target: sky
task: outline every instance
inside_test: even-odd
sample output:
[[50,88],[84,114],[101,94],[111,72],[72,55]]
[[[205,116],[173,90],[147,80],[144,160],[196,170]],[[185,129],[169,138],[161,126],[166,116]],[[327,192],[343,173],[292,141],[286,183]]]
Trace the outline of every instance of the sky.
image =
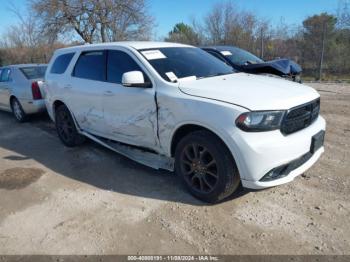
[[[285,23],[295,25],[301,25],[302,21],[308,16],[322,12],[326,12],[335,14],[336,12],[339,0],[253,0],[232,0],[240,10],[251,11],[255,13],[259,16],[270,21],[273,25],[279,23],[282,17]],[[157,25],[156,32],[156,38],[161,38],[167,35],[174,25],[179,22],[190,23],[192,16],[199,20],[208,13],[213,5],[218,2],[222,2],[222,0],[148,0],[148,4],[150,8],[150,13],[155,17]],[[12,2],[24,11],[28,0],[2,0],[3,2],[0,11],[0,34],[4,32],[8,26],[17,22],[17,18],[10,12],[5,3]]]

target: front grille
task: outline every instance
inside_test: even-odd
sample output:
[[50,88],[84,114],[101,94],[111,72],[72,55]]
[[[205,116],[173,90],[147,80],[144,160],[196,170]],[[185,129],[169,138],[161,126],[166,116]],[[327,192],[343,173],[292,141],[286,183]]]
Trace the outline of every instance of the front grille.
[[319,114],[320,108],[320,99],[318,99],[303,105],[293,108],[289,110],[288,111],[283,120],[281,126],[281,132],[286,135],[290,134],[305,128],[311,125],[317,118]]

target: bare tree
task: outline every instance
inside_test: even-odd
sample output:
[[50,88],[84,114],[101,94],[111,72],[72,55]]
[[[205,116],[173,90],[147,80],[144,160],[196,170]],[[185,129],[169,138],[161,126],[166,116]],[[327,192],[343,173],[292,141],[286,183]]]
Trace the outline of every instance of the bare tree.
[[209,42],[217,44],[225,44],[225,37],[228,33],[228,27],[231,22],[226,19],[232,19],[234,16],[231,2],[226,4],[222,3],[219,3],[213,6],[212,10],[207,15],[204,19],[205,28]]
[[56,35],[64,33],[70,30],[74,30],[85,42],[92,43],[94,34],[96,27],[95,19],[91,13],[92,5],[86,1],[82,0],[32,0],[31,6],[39,19],[42,30],[47,34],[51,33]]
[[337,15],[338,21],[337,21],[339,26],[343,28],[350,28],[350,1],[348,0],[339,0],[338,7],[338,13]]
[[54,48],[53,44],[46,34],[42,34],[38,23],[34,16],[26,15],[23,14],[20,9],[13,4],[8,5],[9,11],[18,18],[18,23],[11,25],[7,29],[2,35],[0,43],[0,48],[2,48],[2,64],[15,63],[30,63],[47,62]]
[[259,21],[253,13],[241,11],[234,5],[232,1],[226,1],[214,5],[210,12],[204,17],[204,28],[206,32],[209,43],[214,44],[234,45],[242,47],[251,51],[255,51],[255,47],[256,33],[259,28]]
[[107,1],[111,5],[110,12],[108,16],[107,22],[105,26],[109,41],[130,40],[149,40],[152,34],[153,27],[154,23],[154,18],[148,14],[147,9],[147,3],[143,0],[116,0],[112,1]]
[[24,15],[19,8],[12,3],[10,3],[8,8],[11,13],[18,18],[19,22],[16,24],[10,26],[5,34],[4,39],[6,43],[11,46],[24,47],[22,46],[31,47],[35,47],[42,44],[46,43],[48,39],[42,34],[40,30],[39,25],[35,17],[28,15]]
[[77,33],[85,42],[90,43],[102,41],[102,42],[133,39],[146,39],[150,37],[153,25],[153,17],[148,14],[146,0],[32,0],[32,8],[40,19],[42,28],[46,32],[56,32],[56,34],[61,34],[71,30]]

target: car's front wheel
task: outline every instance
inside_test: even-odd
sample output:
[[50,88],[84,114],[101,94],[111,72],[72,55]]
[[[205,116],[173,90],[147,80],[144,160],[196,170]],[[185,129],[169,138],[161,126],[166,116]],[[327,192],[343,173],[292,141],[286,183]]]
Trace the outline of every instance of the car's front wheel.
[[65,145],[69,147],[73,147],[83,143],[85,141],[85,137],[79,134],[79,133],[76,128],[75,124],[70,112],[66,106],[64,105],[60,105],[55,112],[55,123],[57,132],[60,139]]
[[237,167],[231,154],[227,148],[221,140],[213,134],[207,131],[196,131],[184,137],[179,143],[176,148],[175,157],[175,168],[176,172],[182,179],[185,185],[191,193],[194,196],[206,202],[213,203],[219,202],[232,194],[238,187],[240,183],[240,179]]

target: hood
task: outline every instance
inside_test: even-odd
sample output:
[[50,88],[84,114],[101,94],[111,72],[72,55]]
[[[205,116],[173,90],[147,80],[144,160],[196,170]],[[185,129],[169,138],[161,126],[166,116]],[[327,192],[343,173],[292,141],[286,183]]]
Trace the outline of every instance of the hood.
[[276,60],[268,61],[263,63],[251,64],[247,65],[243,65],[242,68],[250,72],[259,73],[269,73],[281,75],[287,75],[291,74],[295,75],[296,74],[300,74],[302,70],[300,66],[298,64],[291,60],[287,59],[278,59]]
[[229,103],[241,106],[251,110],[285,110],[311,101],[319,97],[319,95],[313,88],[286,80],[265,76],[254,75],[243,73],[236,73],[228,75],[189,81],[179,81],[179,89],[184,93],[189,95],[211,99]]

